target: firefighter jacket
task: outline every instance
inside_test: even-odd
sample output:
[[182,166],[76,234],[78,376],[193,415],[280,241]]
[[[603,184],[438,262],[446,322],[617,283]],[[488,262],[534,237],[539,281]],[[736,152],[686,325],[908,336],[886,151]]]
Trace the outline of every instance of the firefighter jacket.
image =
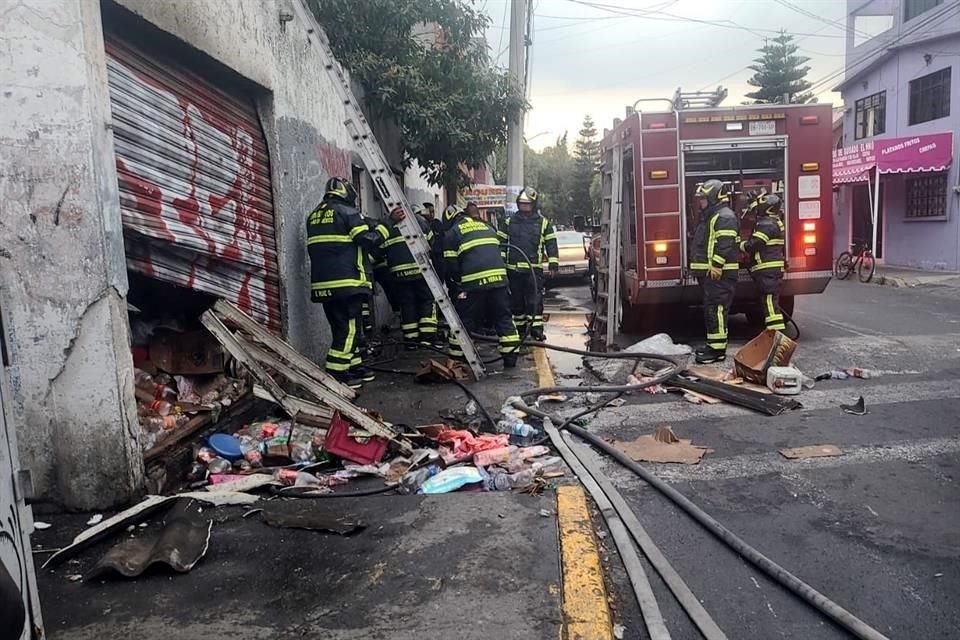
[[[421,276],[421,270],[414,258],[408,246],[398,225],[393,224],[389,227],[381,223],[376,229],[380,235],[386,235],[386,239],[381,246],[384,257],[392,277],[397,280],[412,280]],[[414,214],[419,225],[421,232],[429,243],[432,239],[433,233],[428,222],[422,216]]]
[[736,272],[739,268],[739,224],[736,214],[725,204],[713,210],[705,210],[703,218],[695,231],[689,268],[700,277],[705,275],[711,265],[726,271]]
[[[507,219],[503,230],[498,232],[507,268],[512,271],[528,271],[531,267],[526,258],[533,261],[533,268],[542,271],[543,263],[547,260],[549,265],[559,265],[556,233],[552,224],[546,217],[539,213],[530,214],[516,213]],[[522,255],[520,251],[510,245],[518,247],[526,256]]]
[[785,240],[784,223],[778,215],[762,215],[757,217],[750,239],[740,243],[740,249],[750,256],[750,272],[767,271],[774,273],[783,273],[785,266]]
[[506,270],[500,250],[500,240],[495,230],[484,222],[461,215],[454,220],[452,226],[444,232],[444,250],[443,254],[445,275],[461,289],[466,291],[507,287]]
[[311,300],[318,302],[360,294],[368,294],[372,287],[370,275],[372,271],[369,252],[373,251],[385,240],[385,235],[370,229],[368,222],[363,219],[357,209],[337,199],[326,198],[307,216],[307,242],[311,265]]

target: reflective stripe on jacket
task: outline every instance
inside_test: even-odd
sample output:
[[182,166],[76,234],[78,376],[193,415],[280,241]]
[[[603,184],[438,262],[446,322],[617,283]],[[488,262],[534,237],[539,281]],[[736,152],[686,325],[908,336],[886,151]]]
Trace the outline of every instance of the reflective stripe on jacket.
[[444,268],[446,276],[466,291],[502,287],[507,285],[505,264],[500,252],[500,240],[495,230],[486,223],[461,215],[444,234]]
[[510,244],[520,248],[533,263],[535,269],[542,269],[545,261],[549,264],[559,264],[557,239],[554,227],[548,218],[539,213],[531,214],[516,213],[506,220],[504,229],[498,232],[507,268],[511,270],[529,270],[531,266],[523,255]]
[[712,213],[707,212],[695,232],[689,268],[699,275],[705,274],[712,265],[726,271],[737,271],[739,267],[739,223],[735,213],[728,206],[722,206]]
[[383,236],[372,230],[356,208],[332,198],[323,200],[307,217],[307,243],[311,266],[311,299],[316,302],[369,292],[372,286],[370,276],[372,270],[369,255],[383,240]]
[[[382,223],[376,228],[381,235],[386,234],[386,238],[381,247],[391,274],[396,280],[407,280],[421,277],[421,270],[414,258],[399,227],[395,224],[388,227]],[[422,233],[429,243],[432,239],[433,233],[430,229],[430,225],[422,216],[415,214]]]
[[757,218],[751,237],[747,240],[740,243],[741,249],[751,257],[750,272],[774,269],[783,272],[785,268],[785,231],[784,224],[781,218],[777,216],[764,215]]

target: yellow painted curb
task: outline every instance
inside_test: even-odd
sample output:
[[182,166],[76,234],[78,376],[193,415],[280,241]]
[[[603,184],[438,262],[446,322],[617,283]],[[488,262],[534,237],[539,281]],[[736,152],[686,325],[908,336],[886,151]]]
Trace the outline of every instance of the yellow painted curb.
[[613,640],[611,616],[604,583],[602,565],[584,490],[579,485],[566,485],[557,488],[557,508],[560,537],[563,589],[562,607],[565,630],[564,637],[568,640]]
[[538,387],[554,387],[556,384],[552,370],[546,350],[541,347],[533,347],[533,357],[538,378]]

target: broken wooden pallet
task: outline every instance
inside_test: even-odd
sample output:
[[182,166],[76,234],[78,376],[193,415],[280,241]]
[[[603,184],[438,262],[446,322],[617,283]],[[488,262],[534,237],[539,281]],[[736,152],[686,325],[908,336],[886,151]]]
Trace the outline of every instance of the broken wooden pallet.
[[[333,379],[325,374],[323,379],[303,371],[310,368],[301,361],[296,369],[284,363],[283,359],[309,361],[286,343],[269,334],[251,319],[234,307],[230,313],[231,319],[248,334],[253,334],[261,345],[273,349],[275,354],[263,347],[254,345],[238,333],[231,332],[213,309],[206,311],[201,317],[201,322],[234,358],[247,369],[264,391],[294,419],[302,413],[314,415],[310,408],[310,403],[305,403],[285,390],[268,372],[266,366],[311,394],[321,403],[339,412],[343,417],[362,429],[370,433],[396,442],[404,452],[412,451],[412,445],[381,421],[366,413],[324,383],[324,378]],[[229,309],[232,305],[225,304],[222,308]],[[297,358],[289,358],[291,353],[296,354]]]

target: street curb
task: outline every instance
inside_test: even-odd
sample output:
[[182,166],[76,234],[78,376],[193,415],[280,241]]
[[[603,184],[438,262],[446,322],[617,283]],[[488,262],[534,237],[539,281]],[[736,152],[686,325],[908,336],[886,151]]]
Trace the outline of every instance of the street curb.
[[557,509],[560,543],[562,579],[562,609],[564,621],[564,632],[562,636],[568,640],[613,640],[612,620],[604,580],[603,567],[584,490],[581,485],[565,485],[557,488]]
[[[560,538],[560,555],[562,582],[562,610],[564,621],[564,631],[561,637],[566,640],[614,640],[612,617],[609,607],[604,578],[603,566],[584,489],[580,484],[557,487],[557,513]],[[541,347],[534,347],[533,354],[539,387],[552,387],[556,385],[547,350]]]

